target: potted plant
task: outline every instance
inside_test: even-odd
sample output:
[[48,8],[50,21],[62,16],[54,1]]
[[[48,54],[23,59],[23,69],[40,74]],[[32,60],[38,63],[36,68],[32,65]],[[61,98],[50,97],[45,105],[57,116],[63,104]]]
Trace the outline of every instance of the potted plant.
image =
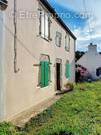
[[64,86],[66,91],[71,91],[75,88],[74,87],[73,83],[67,82]]

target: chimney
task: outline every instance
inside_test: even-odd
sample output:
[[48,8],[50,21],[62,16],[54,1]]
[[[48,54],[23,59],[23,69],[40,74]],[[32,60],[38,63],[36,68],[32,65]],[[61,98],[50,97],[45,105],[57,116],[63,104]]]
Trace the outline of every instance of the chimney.
[[88,52],[91,53],[96,54],[97,52],[97,45],[93,45],[91,42],[90,45],[88,47]]

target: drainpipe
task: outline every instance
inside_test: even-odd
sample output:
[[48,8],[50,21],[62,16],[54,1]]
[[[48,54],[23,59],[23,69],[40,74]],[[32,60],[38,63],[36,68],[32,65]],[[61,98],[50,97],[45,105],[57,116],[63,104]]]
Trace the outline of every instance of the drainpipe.
[[17,0],[14,0],[14,73],[16,73],[20,70],[17,68]]

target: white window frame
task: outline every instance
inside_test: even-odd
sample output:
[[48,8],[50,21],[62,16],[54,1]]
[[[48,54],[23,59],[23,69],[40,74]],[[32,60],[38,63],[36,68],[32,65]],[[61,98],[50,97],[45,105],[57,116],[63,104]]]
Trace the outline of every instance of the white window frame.
[[46,10],[41,10],[40,13],[40,36],[45,39],[48,40],[50,39],[50,18],[48,12],[44,11]]
[[69,34],[66,34],[65,39],[65,50],[68,51],[70,50],[70,38]]
[[55,42],[56,46],[61,47],[62,41],[62,34],[60,32],[56,31],[56,33]]

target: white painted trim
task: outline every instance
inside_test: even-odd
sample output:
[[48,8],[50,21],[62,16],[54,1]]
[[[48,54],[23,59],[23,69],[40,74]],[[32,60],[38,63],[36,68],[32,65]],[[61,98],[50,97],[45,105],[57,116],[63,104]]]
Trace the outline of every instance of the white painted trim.
[[5,74],[5,70],[4,66],[5,60],[5,56],[4,58],[5,54],[4,52],[5,50],[5,28],[3,24],[5,23],[5,13],[1,11],[0,13],[2,17],[2,20],[0,20],[1,29],[0,32],[0,38],[1,36],[0,43],[0,121],[3,121],[5,118],[5,111],[6,113],[5,108],[5,103],[6,105],[5,100],[6,102],[5,98],[6,100],[5,95],[5,80],[6,82]]

